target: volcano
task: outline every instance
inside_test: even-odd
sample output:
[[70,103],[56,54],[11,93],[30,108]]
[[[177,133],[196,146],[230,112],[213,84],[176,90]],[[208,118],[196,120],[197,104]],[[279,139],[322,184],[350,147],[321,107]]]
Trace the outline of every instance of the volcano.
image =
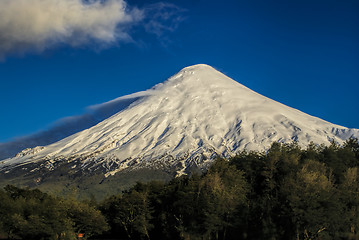
[[124,170],[153,169],[172,172],[175,176],[190,172],[194,169],[206,169],[215,158],[235,156],[241,150],[265,151],[274,142],[288,143],[295,142],[303,148],[312,142],[316,144],[329,144],[333,141],[341,144],[350,137],[359,137],[359,130],[339,126],[309,115],[270,99],[255,92],[226,76],[208,65],[200,64],[185,68],[164,82],[159,84],[148,90],[121,97],[107,103],[92,107],[94,111],[101,112],[101,110],[115,106],[121,106],[119,111],[94,125],[49,145],[25,149],[13,157],[0,161],[0,171],[4,174],[9,174],[15,169],[22,169],[24,173],[33,173],[46,170],[48,175],[59,166],[65,166],[74,173],[88,173],[100,172],[105,178],[115,175]]

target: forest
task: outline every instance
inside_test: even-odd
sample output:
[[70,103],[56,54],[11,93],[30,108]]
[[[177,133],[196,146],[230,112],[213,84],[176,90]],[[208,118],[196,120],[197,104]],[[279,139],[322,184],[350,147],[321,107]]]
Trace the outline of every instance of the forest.
[[177,240],[271,239],[301,240],[318,239],[359,239],[359,146],[358,139],[349,139],[342,146],[334,143],[328,146],[311,144],[305,149],[301,149],[296,143],[288,144],[274,143],[267,152],[249,152],[243,151],[229,160],[217,159],[205,173],[179,177],[167,182],[157,182],[138,183],[130,189],[99,202],[93,199],[82,201],[70,197],[56,196],[33,189],[24,189],[9,185],[0,190],[0,238],[7,239],[45,240],[50,239],[66,240],[77,239],[166,239]]

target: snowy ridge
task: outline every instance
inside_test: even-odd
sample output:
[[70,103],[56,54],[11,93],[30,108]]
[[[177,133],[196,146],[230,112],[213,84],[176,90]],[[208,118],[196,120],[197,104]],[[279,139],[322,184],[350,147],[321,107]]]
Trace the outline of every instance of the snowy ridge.
[[8,142],[0,143],[0,160],[15,156],[20,151],[27,148],[32,148],[38,146],[43,146],[51,144],[71,135],[95,125],[127,107],[133,102],[137,100],[142,96],[141,92],[132,94],[117,98],[111,101],[104,103],[88,107],[88,108],[85,114],[77,116],[67,117],[59,120],[47,129],[30,135],[18,138]]
[[190,165],[204,166],[218,155],[226,157],[233,156],[240,150],[244,149],[261,151],[267,149],[274,141],[285,142],[297,141],[303,147],[311,142],[328,144],[332,140],[341,143],[351,137],[359,137],[359,129],[350,129],[330,123],[279,103],[263,96],[251,90],[231,79],[207,65],[201,64],[185,68],[166,81],[146,91],[123,97],[118,99],[135,99],[131,103],[115,114],[93,126],[50,145],[31,150],[27,149],[13,158],[0,162],[0,168],[6,169],[10,167],[48,160],[53,161],[70,161],[80,160],[83,166],[103,166],[107,171],[106,176],[112,175],[123,169],[129,168],[158,166],[167,167],[176,167],[179,174],[183,174]]

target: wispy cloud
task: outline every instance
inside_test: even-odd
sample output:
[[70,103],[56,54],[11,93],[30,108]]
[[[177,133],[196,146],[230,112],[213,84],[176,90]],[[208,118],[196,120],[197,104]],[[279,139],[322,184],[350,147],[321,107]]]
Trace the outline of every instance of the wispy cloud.
[[186,18],[185,14],[184,14],[187,10],[176,5],[169,3],[163,2],[159,2],[147,6],[144,8],[145,16],[145,22],[144,26],[146,31],[155,35],[162,45],[167,45],[171,40],[166,35],[170,32],[174,32],[179,26]]
[[11,53],[24,53],[28,51],[35,51],[40,52],[57,44],[66,44],[74,47],[95,42],[104,45],[120,41],[130,41],[131,39],[127,31],[131,25],[140,21],[144,18],[144,11],[135,8],[129,9],[126,3],[122,0],[90,0],[86,1],[78,0],[0,0],[0,59]]
[[181,14],[184,10],[172,4],[161,2],[145,6],[141,9],[128,6],[124,0],[0,0],[0,60],[11,54],[23,54],[29,52],[40,52],[58,45],[68,45],[72,47],[87,46],[105,47],[120,43],[136,41],[131,38],[130,33],[130,29],[136,24],[141,27],[148,33],[155,34],[161,42],[166,40],[165,33],[174,31],[182,20]]
[[183,14],[186,10],[171,3],[160,2],[154,4],[148,5],[145,9],[146,16],[148,17],[146,24],[145,22],[145,27],[147,31],[153,33],[159,37],[163,35],[164,33],[169,31],[172,32],[176,30],[180,24],[185,18]]

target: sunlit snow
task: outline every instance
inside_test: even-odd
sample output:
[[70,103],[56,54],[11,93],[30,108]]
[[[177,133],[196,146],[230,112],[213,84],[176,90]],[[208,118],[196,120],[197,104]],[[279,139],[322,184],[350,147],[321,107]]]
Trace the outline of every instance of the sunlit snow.
[[219,72],[207,65],[201,64],[185,68],[166,81],[146,91],[131,95],[106,103],[109,108],[118,101],[125,98],[136,99],[119,112],[89,128],[43,148],[37,148],[33,153],[27,149],[25,154],[19,154],[13,158],[2,161],[0,165],[5,166],[10,166],[49,159],[54,159],[61,156],[68,159],[82,159],[85,166],[90,161],[100,164],[115,162],[119,166],[106,174],[111,175],[127,167],[146,166],[157,164],[162,164],[170,166],[179,165],[179,175],[191,164],[204,165],[218,155],[226,157],[233,156],[242,149],[261,151],[267,149],[274,142],[281,142],[288,143],[296,140],[302,148],[311,142],[328,144],[333,140],[340,143],[352,136],[359,137],[359,129],[350,129],[330,123],[279,103],[263,96],[249,89]]

